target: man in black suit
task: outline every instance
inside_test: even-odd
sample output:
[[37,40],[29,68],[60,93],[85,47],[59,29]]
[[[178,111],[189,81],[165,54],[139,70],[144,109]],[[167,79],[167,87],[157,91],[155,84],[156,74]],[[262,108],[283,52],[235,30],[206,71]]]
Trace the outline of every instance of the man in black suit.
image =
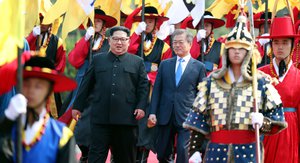
[[140,120],[145,114],[144,110],[147,102],[148,92],[148,81],[143,59],[135,55],[127,53],[130,31],[124,27],[118,26],[110,29],[110,35],[109,42],[111,51],[106,54],[96,55],[93,60],[91,65],[85,76],[78,94],[73,106],[72,114],[75,119],[80,116],[86,102],[87,97],[92,93],[94,98],[91,104],[91,142],[88,160],[91,163],[104,163],[107,157],[109,148],[110,148],[116,163],[131,163],[135,162],[136,154],[137,128],[137,120]]
[[181,163],[188,163],[188,147],[190,132],[182,127],[182,125],[185,120],[195,98],[197,93],[197,85],[206,75],[204,64],[192,58],[189,52],[192,44],[193,36],[187,30],[179,29],[173,33],[172,44],[175,52],[177,56],[162,62],[159,68],[157,77],[154,86],[150,108],[150,114],[148,120],[148,126],[157,125],[158,129],[158,136],[156,149],[157,151],[157,157],[160,163],[166,162],[170,162],[172,154],[176,133],[177,135],[177,142],[176,151],[177,155],[176,162]]

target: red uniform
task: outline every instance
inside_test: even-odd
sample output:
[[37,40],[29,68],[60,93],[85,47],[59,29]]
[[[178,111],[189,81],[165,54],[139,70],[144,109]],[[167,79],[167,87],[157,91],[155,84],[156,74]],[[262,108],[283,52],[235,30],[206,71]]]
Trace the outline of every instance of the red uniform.
[[[48,45],[46,48],[46,57],[53,61],[54,61],[57,72],[58,71],[62,73],[63,73],[66,65],[66,52],[64,48],[61,40],[56,36],[52,34]],[[29,33],[31,34],[25,39],[28,41],[30,48],[30,50],[35,50],[37,49],[36,44],[37,46],[37,37],[34,36],[33,33]]]
[[[153,85],[155,80],[159,64],[160,64],[161,60],[167,59],[172,57],[172,52],[168,44],[161,40],[157,38],[154,38],[153,41],[153,48],[146,52],[144,50],[143,56],[145,63],[146,70],[148,74],[149,79],[152,85]],[[138,54],[141,42],[140,36],[135,33],[131,36],[130,41],[130,45],[128,51],[128,52],[134,54],[139,55],[141,54]]]
[[[290,163],[297,163],[299,160],[299,126],[300,122],[298,116],[300,112],[300,95],[299,97],[300,91],[300,71],[292,65],[288,70],[282,82],[279,82],[275,87],[280,95],[283,104],[284,110],[285,119],[288,124],[287,128],[278,134],[270,136],[264,136],[265,160],[266,163],[275,163],[279,162]],[[267,65],[259,69],[275,78],[276,71],[274,67],[270,68],[270,65]]]

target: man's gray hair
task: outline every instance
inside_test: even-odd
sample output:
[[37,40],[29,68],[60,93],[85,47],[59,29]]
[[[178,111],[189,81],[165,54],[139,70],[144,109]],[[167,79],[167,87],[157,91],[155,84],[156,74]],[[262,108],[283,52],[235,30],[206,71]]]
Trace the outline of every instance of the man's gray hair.
[[184,29],[177,29],[173,32],[172,37],[172,39],[173,41],[175,36],[185,34],[186,36],[186,40],[188,43],[192,43],[193,41],[193,36],[188,30]]

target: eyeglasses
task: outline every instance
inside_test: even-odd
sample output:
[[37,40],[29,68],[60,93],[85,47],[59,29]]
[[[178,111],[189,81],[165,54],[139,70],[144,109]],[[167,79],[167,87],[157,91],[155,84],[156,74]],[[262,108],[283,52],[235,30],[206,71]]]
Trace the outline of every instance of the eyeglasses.
[[120,37],[122,38],[115,37],[111,37],[111,39],[113,42],[117,42],[121,41],[121,43],[124,43],[130,39],[127,37]]

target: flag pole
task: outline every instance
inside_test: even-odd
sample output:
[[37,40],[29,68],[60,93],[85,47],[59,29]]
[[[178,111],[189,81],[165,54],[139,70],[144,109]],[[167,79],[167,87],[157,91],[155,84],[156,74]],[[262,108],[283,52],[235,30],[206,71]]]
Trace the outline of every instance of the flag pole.
[[[206,38],[202,38],[201,41],[201,62],[204,62],[204,46],[205,44],[204,39]],[[204,26],[204,17],[205,9],[205,5],[203,5],[203,14],[201,18],[200,23],[199,29],[204,29],[205,31]]]
[[[89,64],[93,63],[92,62],[93,57],[92,54],[92,50],[93,44],[92,46],[93,41],[94,37],[93,39],[94,36],[92,36],[89,40],[90,45],[89,48],[89,56],[88,54],[89,58]],[[89,22],[89,26],[88,24],[89,27],[93,26],[92,21],[91,20],[87,21]]]
[[[257,100],[257,92],[258,87],[257,76],[257,59],[255,55],[253,54],[254,48],[254,41],[251,46],[252,58],[252,80],[253,98],[253,112],[259,113],[257,112],[259,112]],[[260,128],[258,123],[256,123],[254,127],[255,129],[255,135],[256,153],[256,161],[257,163],[261,163],[261,159],[260,140],[260,133],[259,128]],[[253,9],[252,2],[251,0],[247,0],[248,11],[249,13],[250,28],[251,35],[253,40],[255,40],[254,26],[253,13]]]
[[[144,49],[144,40],[145,34],[144,30],[141,34],[141,44],[140,48],[141,46],[140,53],[140,57],[144,58],[143,57]],[[145,13],[145,0],[142,0],[142,7],[141,18],[143,23],[145,20],[145,15],[144,17]]]
[[[205,44],[204,39],[206,38],[202,38],[201,41],[201,62],[204,62],[204,46]],[[204,29],[204,15],[203,13],[201,20],[201,26],[200,24],[199,29]]]
[[[17,163],[22,163],[22,129],[21,114],[17,119],[17,146],[16,150],[17,156],[16,155],[17,161]],[[23,75],[22,66],[21,57],[23,50],[24,49],[18,48],[18,55],[17,61],[18,59],[17,77],[17,93],[21,93],[23,82]]]
[[[268,33],[268,25],[269,27],[268,22],[268,1],[265,1],[265,15],[264,20],[265,18],[264,23],[264,33]],[[268,44],[265,44],[264,47],[264,65],[267,65],[268,64],[267,61],[268,56],[267,51]]]

